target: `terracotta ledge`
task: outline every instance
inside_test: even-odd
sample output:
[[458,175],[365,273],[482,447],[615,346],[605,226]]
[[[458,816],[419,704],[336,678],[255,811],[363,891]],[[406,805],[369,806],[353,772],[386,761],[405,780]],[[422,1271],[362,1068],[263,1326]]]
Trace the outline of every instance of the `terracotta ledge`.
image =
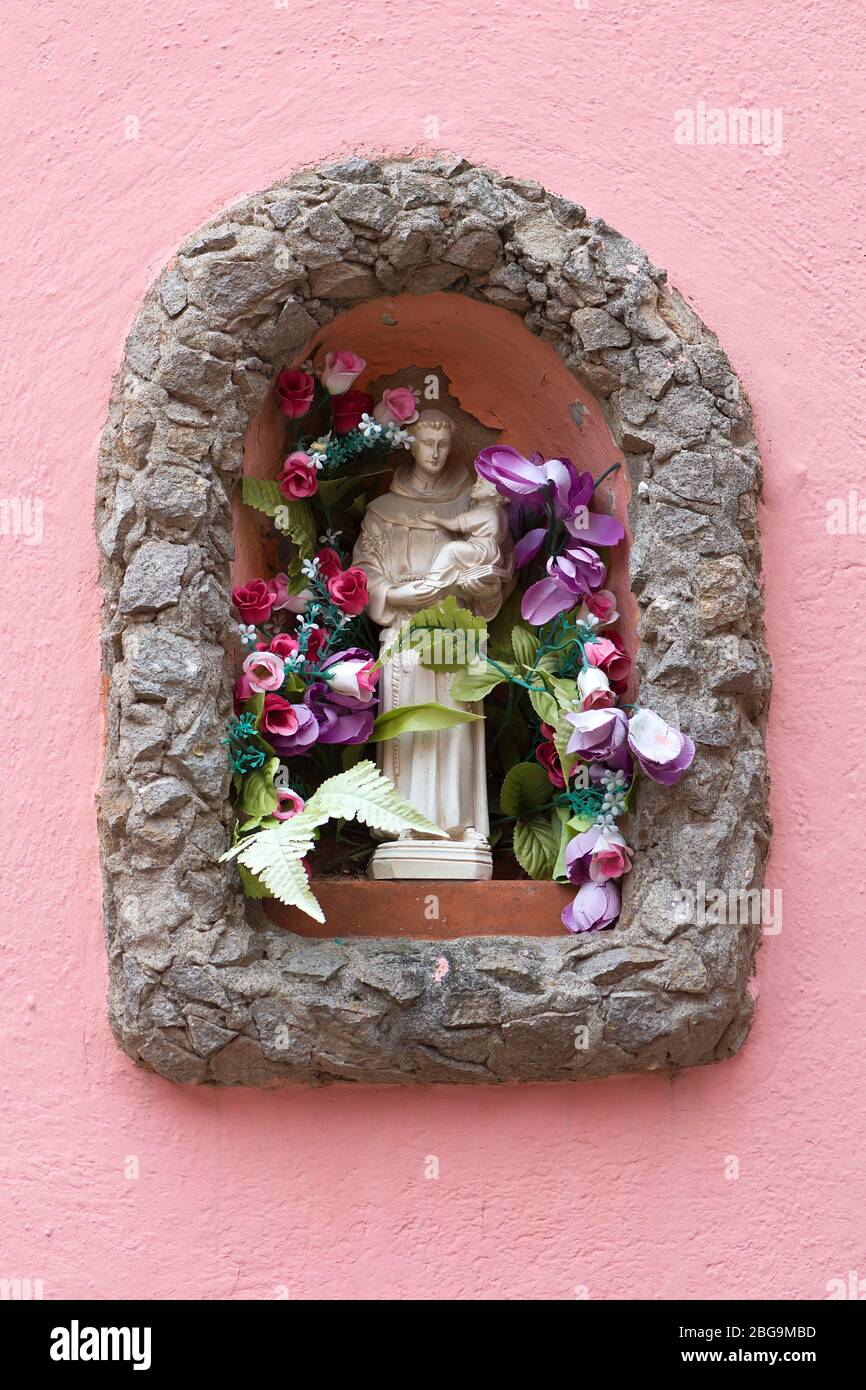
[[554,883],[523,880],[496,880],[481,882],[370,881],[365,878],[316,879],[311,886],[328,919],[321,925],[302,912],[270,900],[264,904],[268,917],[277,925],[300,936],[331,939],[357,937],[430,940],[483,936],[519,936],[534,937],[567,936],[559,915],[577,890]]

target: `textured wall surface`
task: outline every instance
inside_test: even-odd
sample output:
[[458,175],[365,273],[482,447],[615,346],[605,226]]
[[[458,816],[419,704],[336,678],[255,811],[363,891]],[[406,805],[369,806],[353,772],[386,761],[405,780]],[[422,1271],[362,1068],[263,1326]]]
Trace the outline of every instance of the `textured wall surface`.
[[[441,7],[409,2],[182,7],[156,3],[107,12],[91,1],[59,10],[16,5],[19,53],[2,96],[6,170],[20,191],[3,206],[5,499],[42,503],[44,535],[1,537],[5,731],[2,1142],[2,1276],[43,1279],[46,1296],[577,1296],[823,1296],[828,1280],[865,1268],[861,1027],[865,960],[860,858],[862,740],[846,719],[866,675],[860,619],[864,538],[827,529],[827,503],[860,487],[864,394],[855,372],[863,276],[853,248],[862,166],[857,120],[862,50],[857,6],[661,4]],[[653,1076],[573,1087],[255,1093],[182,1090],[137,1070],[117,1051],[105,1019],[106,980],[93,800],[102,756],[97,567],[91,520],[97,444],[124,338],[150,282],[183,238],[222,207],[310,160],[444,146],[575,199],[641,244],[718,336],[750,394],[765,471],[764,530],[768,639],[776,670],[770,734],[775,832],[767,884],[782,891],[783,916],[759,953],[756,1021],[749,1044],[734,1061],[665,1079]],[[675,142],[687,108],[702,135],[701,105],[766,108],[768,147]]]

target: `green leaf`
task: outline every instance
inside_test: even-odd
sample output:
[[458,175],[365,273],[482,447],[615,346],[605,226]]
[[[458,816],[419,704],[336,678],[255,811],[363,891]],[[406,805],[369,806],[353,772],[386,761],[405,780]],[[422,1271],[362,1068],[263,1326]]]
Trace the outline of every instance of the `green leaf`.
[[285,504],[286,500],[283,496],[276,481],[249,477],[244,477],[242,483],[242,500],[248,505],[273,518],[277,509]]
[[[508,678],[502,672],[483,661],[471,665],[458,672],[450,686],[450,693],[453,698],[466,702],[482,700],[499,684]],[[510,664],[502,663],[512,674],[514,669]]]
[[530,633],[531,627],[522,619],[520,610],[523,594],[519,589],[515,588],[500,608],[499,612],[489,625],[488,639],[490,655],[499,660],[511,661],[513,655],[512,630],[518,626]]
[[500,795],[500,805],[504,814],[518,818],[524,818],[551,800],[552,794],[551,784],[544,769],[537,763],[521,762],[511,768],[504,779]]
[[380,715],[375,721],[369,742],[379,742],[410,732],[424,732],[435,731],[478,720],[484,716],[467,711],[455,709],[437,702],[430,702],[398,707]]
[[514,828],[513,842],[515,855],[521,866],[530,877],[536,880],[551,879],[558,856],[560,835],[558,818],[539,814],[517,822]]
[[559,706],[555,698],[545,691],[528,691],[530,701],[536,713],[543,722],[555,728],[559,713]]
[[575,680],[545,674],[545,680],[552,687],[560,706],[567,707],[576,706],[578,701],[577,685]]
[[239,874],[244,895],[251,899],[259,900],[270,898],[274,896],[260,878],[250,872],[243,863],[238,862],[236,866]]
[[576,832],[573,828],[567,807],[556,807],[554,811],[554,817],[559,827],[559,842],[557,858],[552,874],[554,881],[561,883],[568,883],[568,879],[565,866],[565,856],[568,845],[573,838]]
[[511,643],[514,656],[519,664],[526,669],[531,669],[534,665],[539,649],[539,640],[534,633],[522,627],[516,626],[511,633]]
[[245,775],[239,800],[239,810],[249,818],[259,821],[263,818],[272,814],[277,805],[278,800],[274,786],[274,777],[279,766],[279,758],[275,757],[266,760],[262,767]]
[[317,529],[311,508],[305,500],[288,500],[281,497],[281,505],[274,513],[276,527],[291,538],[297,547],[302,559],[311,558],[317,549]]
[[449,630],[474,631],[479,633],[486,632],[486,621],[458,605],[456,598],[449,594],[444,600],[412,615],[409,626],[412,631],[435,628]]

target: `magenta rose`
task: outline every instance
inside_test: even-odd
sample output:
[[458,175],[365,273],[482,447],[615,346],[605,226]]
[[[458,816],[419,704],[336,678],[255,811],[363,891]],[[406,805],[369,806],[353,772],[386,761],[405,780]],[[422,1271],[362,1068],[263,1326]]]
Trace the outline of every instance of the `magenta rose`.
[[398,387],[385,390],[381,400],[373,412],[374,418],[383,425],[392,424],[404,426],[412,423],[418,419],[418,408],[413,392],[407,387]]
[[302,451],[296,451],[289,455],[283,463],[278,482],[280,491],[285,498],[292,500],[304,499],[315,493],[318,485],[317,472],[308,455]]
[[333,424],[336,435],[342,435],[348,433],[358,425],[363,415],[371,410],[373,405],[373,397],[364,391],[354,389],[332,399]]
[[280,371],[277,381],[277,395],[279,407],[283,414],[292,419],[301,417],[307,413],[311,406],[315,390],[315,379],[311,374],[300,371]]
[[365,359],[352,351],[343,350],[326,354],[324,367],[320,374],[321,381],[332,397],[343,395],[348,392],[354,381],[364,370],[366,366]]
[[319,574],[327,581],[342,572],[343,567],[338,552],[330,547],[324,547],[317,552],[315,557],[319,563]]
[[346,613],[353,616],[360,614],[366,606],[369,600],[367,577],[364,571],[358,567],[351,567],[331,577],[327,582],[328,591],[334,603]]
[[275,598],[264,580],[257,578],[250,581],[245,585],[233,590],[232,599],[242,623],[257,626],[270,618]]
[[597,618],[600,626],[606,626],[616,621],[619,615],[616,606],[617,600],[611,590],[601,589],[585,596],[583,606],[585,612]]
[[308,706],[304,704],[293,704],[276,694],[266,694],[264,701],[260,724],[260,732],[277,754],[282,756],[306,751],[318,738],[318,725]]
[[297,638],[287,633],[279,633],[272,640],[270,644],[269,650],[285,661],[296,654],[299,649],[299,644]]
[[559,789],[564,789],[566,784],[557,750],[554,743],[548,739],[538,745],[535,751],[535,758],[544,769],[551,784]]

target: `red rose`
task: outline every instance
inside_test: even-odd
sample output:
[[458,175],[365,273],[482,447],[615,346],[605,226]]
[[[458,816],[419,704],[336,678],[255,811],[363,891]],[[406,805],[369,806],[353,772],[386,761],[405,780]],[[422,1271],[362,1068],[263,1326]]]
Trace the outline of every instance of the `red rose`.
[[271,614],[274,598],[264,580],[257,578],[250,581],[245,585],[233,591],[232,599],[242,622],[246,624],[258,625],[268,620]]
[[555,787],[562,789],[566,786],[561,766],[559,756],[554,743],[550,741],[544,741],[538,745],[535,751],[535,756],[537,760],[545,770],[550,781]]
[[361,613],[368,603],[369,598],[366,573],[358,567],[351,567],[330,578],[327,582],[328,591],[333,601],[346,613],[353,616]]
[[233,698],[233,704],[235,715],[240,716],[246,702],[252,698],[253,692],[248,677],[242,672],[237,678],[235,684]]
[[296,654],[299,649],[298,641],[294,636],[285,633],[279,633],[271,641],[269,650],[280,657],[284,660]]
[[320,627],[310,631],[307,642],[306,657],[309,663],[315,663],[322,647],[329,639],[330,633]]
[[311,405],[315,389],[315,379],[310,373],[284,370],[279,373],[277,384],[277,394],[279,409],[289,418],[299,418],[307,413]]
[[621,694],[627,686],[631,665],[631,659],[626,653],[622,640],[616,632],[609,632],[603,637],[598,637],[585,645],[585,658],[589,664],[598,668],[606,674],[613,689]]
[[330,547],[323,547],[316,555],[319,565],[319,574],[327,581],[342,571],[342,563],[336,550]]
[[340,435],[345,434],[357,426],[364,413],[369,413],[373,405],[373,397],[367,393],[360,390],[350,390],[339,396],[332,398],[333,424],[336,434]]
[[306,498],[314,494],[318,487],[317,473],[307,454],[297,450],[285,459],[278,480],[279,489],[283,496],[291,500]]

